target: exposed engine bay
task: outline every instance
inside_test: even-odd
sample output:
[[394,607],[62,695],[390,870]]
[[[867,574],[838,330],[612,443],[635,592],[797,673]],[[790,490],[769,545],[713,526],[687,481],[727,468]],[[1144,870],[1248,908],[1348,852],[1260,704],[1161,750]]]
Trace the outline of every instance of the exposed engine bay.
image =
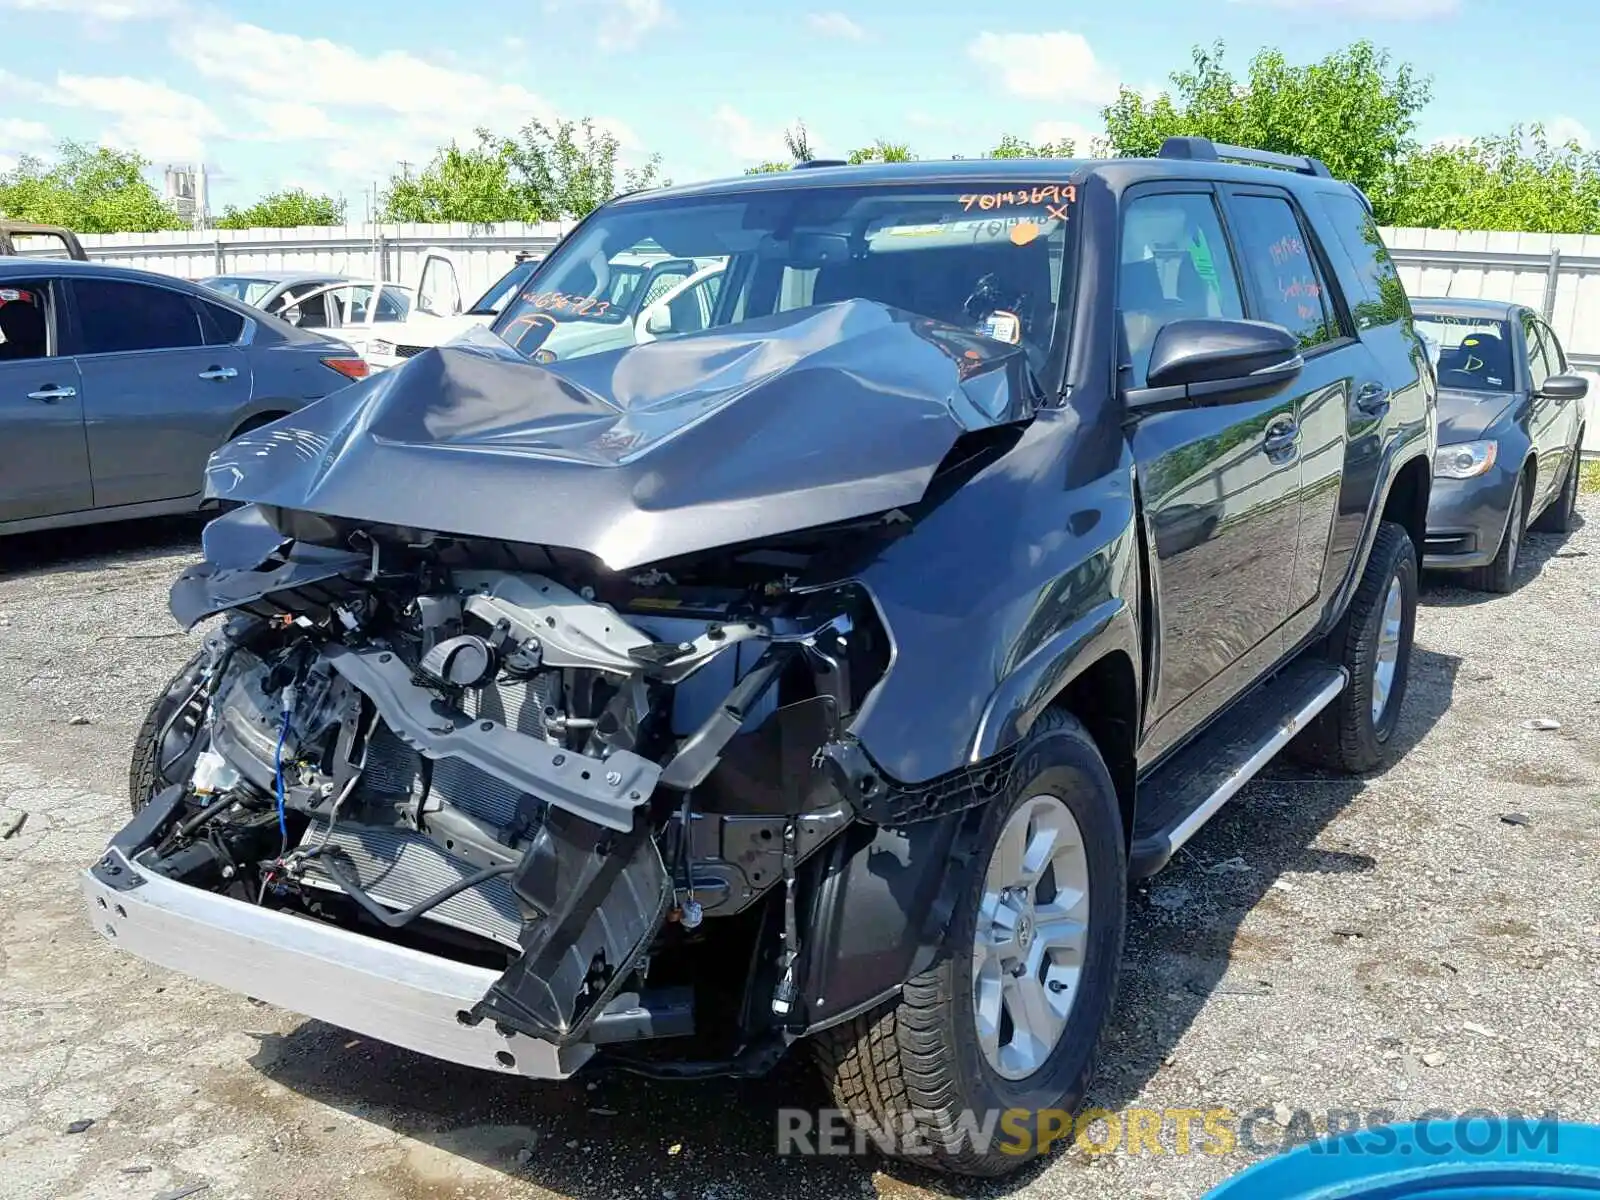
[[[773,1023],[780,1025],[792,1002],[799,940],[794,897],[798,864],[858,816],[847,797],[863,783],[848,751],[847,723],[887,666],[892,648],[867,595],[851,584],[810,590],[797,583],[812,557],[802,545],[702,556],[699,561],[623,574],[581,569],[535,549],[390,534],[366,539],[371,552],[310,561],[291,539],[248,576],[271,583],[235,599],[177,694],[155,739],[156,785],[173,818],[140,865],[190,885],[505,971],[465,1020],[484,1020],[561,1045],[587,1036],[592,1019],[624,990],[638,1010],[648,981],[693,988],[698,976],[673,959],[737,927],[738,970],[762,975]],[[239,575],[203,563],[174,587],[175,611],[199,589],[216,605]],[[680,999],[631,1037],[690,1032],[689,1004]],[[483,565],[495,559],[544,559],[544,570]]]

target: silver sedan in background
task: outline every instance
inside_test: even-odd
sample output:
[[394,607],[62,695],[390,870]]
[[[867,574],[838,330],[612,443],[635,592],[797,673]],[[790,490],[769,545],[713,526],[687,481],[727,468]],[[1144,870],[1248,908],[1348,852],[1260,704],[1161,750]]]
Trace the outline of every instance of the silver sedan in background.
[[270,422],[367,375],[367,365],[347,344],[293,327],[245,304],[177,278],[94,263],[0,258],[0,534],[194,511],[202,507],[205,467],[212,452],[239,434]]

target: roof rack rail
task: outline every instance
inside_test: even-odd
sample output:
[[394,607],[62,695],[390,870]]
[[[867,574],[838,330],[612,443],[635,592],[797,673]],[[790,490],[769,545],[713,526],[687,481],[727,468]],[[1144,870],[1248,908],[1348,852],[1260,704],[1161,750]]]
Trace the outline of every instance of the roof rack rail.
[[1173,136],[1165,139],[1159,151],[1159,158],[1201,161],[1228,161],[1288,169],[1301,174],[1331,178],[1331,172],[1320,159],[1308,156],[1289,155],[1213,142],[1210,138]]
[[811,159],[796,164],[792,169],[807,169],[850,165],[847,159]]

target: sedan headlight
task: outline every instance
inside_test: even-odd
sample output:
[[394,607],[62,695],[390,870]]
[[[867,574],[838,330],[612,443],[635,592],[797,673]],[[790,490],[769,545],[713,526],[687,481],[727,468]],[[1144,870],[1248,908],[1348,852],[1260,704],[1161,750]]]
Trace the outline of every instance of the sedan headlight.
[[1456,479],[1468,479],[1486,473],[1496,462],[1497,442],[1490,440],[1455,444],[1438,447],[1434,459],[1434,473],[1436,477]]
[[369,350],[370,354],[393,357],[395,351],[395,344],[389,341],[378,339],[369,343]]

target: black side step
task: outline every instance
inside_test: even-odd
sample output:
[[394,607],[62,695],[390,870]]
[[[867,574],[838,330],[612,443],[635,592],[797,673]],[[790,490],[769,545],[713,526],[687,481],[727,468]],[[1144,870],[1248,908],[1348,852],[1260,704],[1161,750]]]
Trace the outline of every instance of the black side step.
[[1175,852],[1345,688],[1349,676],[1342,667],[1306,658],[1289,666],[1240,699],[1195,741],[1181,750],[1139,785],[1136,824],[1129,859],[1129,874],[1134,880],[1149,877],[1166,865]]

